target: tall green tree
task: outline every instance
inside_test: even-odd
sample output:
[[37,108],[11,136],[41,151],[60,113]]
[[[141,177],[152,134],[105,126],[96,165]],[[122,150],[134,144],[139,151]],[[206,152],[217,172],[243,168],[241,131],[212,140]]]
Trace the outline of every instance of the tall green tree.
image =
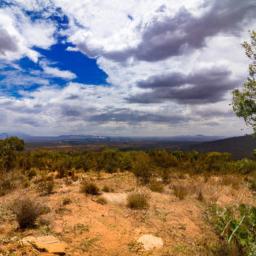
[[244,84],[242,89],[238,91],[238,89],[233,91],[233,109],[237,116],[243,118],[248,126],[251,126],[256,134],[256,31],[251,31],[251,38],[250,42],[244,42],[243,45],[245,52],[247,56],[250,60],[249,69],[249,74],[247,79]]
[[4,140],[0,140],[0,172],[2,168],[3,171],[8,171],[14,168],[16,159],[17,153],[24,150],[24,141],[16,137],[11,137]]

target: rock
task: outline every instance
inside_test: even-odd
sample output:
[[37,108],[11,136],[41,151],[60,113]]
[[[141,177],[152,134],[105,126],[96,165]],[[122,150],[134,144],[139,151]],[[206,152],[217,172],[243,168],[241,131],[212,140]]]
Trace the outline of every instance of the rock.
[[142,244],[143,247],[146,251],[154,249],[158,249],[162,248],[164,243],[163,242],[162,238],[157,237],[150,234],[144,234],[146,235],[142,235],[137,241],[137,242]]
[[103,193],[102,196],[107,202],[111,204],[112,202],[112,204],[125,205],[127,204],[127,194],[125,193]]
[[65,252],[67,245],[66,243],[62,242],[55,237],[50,235],[48,236],[43,236],[39,237],[29,236],[22,239],[22,243],[26,245],[32,245],[36,248],[41,251],[45,251],[49,253],[58,254],[62,255],[66,253]]

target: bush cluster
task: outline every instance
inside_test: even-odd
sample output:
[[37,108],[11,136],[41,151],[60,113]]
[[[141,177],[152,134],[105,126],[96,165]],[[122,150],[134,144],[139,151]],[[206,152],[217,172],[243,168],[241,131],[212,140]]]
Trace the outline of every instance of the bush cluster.
[[214,152],[204,153],[200,153],[196,151],[184,152],[180,151],[160,150],[158,149],[146,151],[139,150],[135,151],[124,151],[111,148],[104,148],[100,150],[62,150],[38,149],[27,151],[23,151],[25,143],[17,138],[9,138],[5,140],[0,140],[0,172],[5,174],[10,171],[16,169],[23,171],[24,175],[30,180],[40,171],[53,172],[57,172],[57,178],[69,177],[73,180],[77,179],[75,171],[106,171],[110,173],[122,171],[132,171],[141,183],[145,184],[149,183],[156,175],[161,177],[164,183],[168,184],[170,181],[170,177],[173,170],[197,173],[223,173],[238,172],[244,174],[250,174],[256,171],[256,161],[251,159],[232,160],[231,155],[227,153]]

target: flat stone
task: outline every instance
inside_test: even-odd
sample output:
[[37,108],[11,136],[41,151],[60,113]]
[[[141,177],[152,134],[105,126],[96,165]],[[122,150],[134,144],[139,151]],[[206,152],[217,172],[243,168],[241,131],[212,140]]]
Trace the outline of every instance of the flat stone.
[[149,250],[158,249],[162,248],[164,243],[163,242],[162,238],[160,238],[150,234],[144,234],[146,235],[142,235],[137,241],[138,243],[142,244],[143,248],[147,251]]
[[122,205],[126,205],[127,203],[127,194],[125,193],[103,193],[102,196],[108,203],[113,204]]
[[65,254],[65,251],[67,247],[67,244],[63,242],[62,242],[57,238],[53,236],[49,235],[50,236],[43,236],[39,237],[29,236],[22,239],[22,243],[26,245],[32,244],[30,245],[32,245],[36,248],[41,251],[45,251],[49,253],[58,254],[62,255]]

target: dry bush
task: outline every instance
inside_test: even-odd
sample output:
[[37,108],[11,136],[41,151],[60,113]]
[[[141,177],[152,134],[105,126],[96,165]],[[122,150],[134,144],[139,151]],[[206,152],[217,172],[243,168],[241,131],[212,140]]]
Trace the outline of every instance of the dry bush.
[[238,177],[227,175],[226,175],[222,177],[221,185],[228,186],[230,186],[234,189],[238,190],[240,187],[241,181],[242,180]]
[[96,202],[103,205],[107,204],[107,200],[103,197],[98,197],[100,198],[97,198]]
[[250,181],[250,186],[249,186],[252,191],[255,192],[256,192],[256,179]]
[[63,198],[62,203],[62,205],[65,205],[63,206],[68,205],[72,203],[72,200],[70,198],[66,197],[67,198]]
[[100,193],[100,191],[98,187],[95,183],[89,182],[85,180],[83,181],[82,181],[80,189],[81,192],[86,194],[95,195],[99,195]]
[[12,204],[10,208],[11,210],[14,214],[18,223],[20,228],[23,229],[34,226],[37,219],[43,212],[42,210],[42,206],[35,200],[31,200],[30,198],[26,197],[20,199],[16,199]]
[[39,183],[37,188],[40,194],[43,195],[48,195],[52,193],[54,188],[55,182],[54,184],[54,179],[52,178],[48,179],[44,179]]
[[4,175],[0,177],[0,196],[2,196],[10,192],[14,189],[15,189],[15,185],[13,181],[12,176],[8,175]]
[[174,195],[181,200],[185,199],[185,198],[188,194],[189,193],[188,188],[187,186],[183,185],[174,185],[173,187]]
[[37,176],[38,172],[39,171],[35,168],[31,168],[25,172],[25,174],[29,179],[30,180]]
[[128,195],[127,202],[128,200],[127,206],[132,209],[147,209],[149,206],[149,198],[147,194],[138,192],[136,192]]
[[149,187],[151,191],[156,192],[162,193],[164,190],[164,185],[160,182],[154,180],[150,182]]
[[202,190],[200,189],[197,194],[197,200],[201,201],[202,202],[206,201],[205,200]]
[[114,192],[114,189],[106,185],[104,185],[104,188],[103,186],[102,191],[107,193],[110,192]]

